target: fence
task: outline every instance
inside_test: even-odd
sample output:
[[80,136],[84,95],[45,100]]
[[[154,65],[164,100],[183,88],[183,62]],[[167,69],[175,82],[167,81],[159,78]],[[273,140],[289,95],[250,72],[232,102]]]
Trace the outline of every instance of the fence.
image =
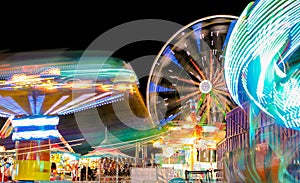
[[[299,131],[291,130],[276,124],[273,118],[262,112],[256,117],[257,122],[257,127],[255,133],[254,147],[249,147],[249,122],[248,118],[249,114],[249,103],[244,103],[243,108],[236,108],[227,114],[226,120],[227,124],[226,133],[226,139],[218,144],[217,149],[217,154],[218,168],[224,168],[224,175],[227,182],[238,181],[244,182],[250,178],[248,177],[256,177],[256,180],[251,180],[254,181],[261,180],[266,181],[272,179],[272,181],[276,182],[279,175],[278,175],[281,171],[278,172],[280,163],[284,163],[287,164],[286,169],[295,181],[300,181],[299,148],[300,136]],[[277,177],[273,179],[270,177]]]
[[174,178],[175,173],[173,168],[162,168],[158,167],[152,168],[140,168],[132,167],[131,170],[131,183],[148,183],[152,182],[163,183],[168,183],[168,181]]
[[213,169],[215,170],[198,171],[190,171],[186,170],[185,173],[185,178],[186,182],[217,182],[215,183],[221,182],[219,183],[223,182],[223,178],[222,177],[218,177],[218,174],[216,173],[223,171],[220,169]]

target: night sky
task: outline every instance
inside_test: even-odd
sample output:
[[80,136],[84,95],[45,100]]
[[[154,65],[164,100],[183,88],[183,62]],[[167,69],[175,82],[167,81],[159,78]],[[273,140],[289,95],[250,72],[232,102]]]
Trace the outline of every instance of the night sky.
[[[204,17],[219,14],[223,14],[239,16],[243,10],[250,1],[242,0],[233,2],[221,0],[215,0],[213,1],[202,1],[197,4],[177,4],[173,3],[168,6],[156,4],[135,4],[137,7],[124,7],[120,10],[114,9],[112,5],[100,6],[94,6],[94,4],[85,4],[81,7],[73,8],[71,5],[67,8],[56,4],[43,7],[29,8],[25,7],[21,9],[9,9],[5,12],[5,6],[1,12],[0,49],[8,49],[13,51],[66,48],[77,49],[86,49],[89,44],[104,32],[120,24],[135,20],[144,19],[159,19],[172,21],[184,25]],[[136,57],[138,51],[147,54],[147,49],[140,49],[140,45],[132,46],[124,59],[128,61]],[[152,47],[151,52],[158,52],[159,47]]]
[[[145,19],[158,19],[171,21],[182,25],[186,25],[194,21],[207,16],[222,14],[239,16],[243,10],[250,1],[243,1],[231,3],[223,0],[204,2],[200,1],[196,4],[185,4],[172,2],[172,6],[160,5],[148,5],[146,1],[142,4],[137,4],[129,9],[121,6],[121,10],[117,10],[111,5],[85,4],[79,8],[63,7],[57,4],[49,6],[45,5],[41,8],[23,8],[21,11],[10,7],[9,11],[1,12],[0,46],[0,50],[6,50],[14,52],[23,51],[30,51],[67,48],[73,50],[84,50],[98,37],[103,33],[121,24],[131,21]],[[115,52],[113,56],[118,57],[128,62],[140,57],[148,55],[157,55],[164,43],[150,40],[136,42],[125,46]],[[145,90],[147,78],[140,78],[140,91],[145,98]]]
[[[202,1],[197,4],[177,4],[173,2],[169,5],[149,3],[139,4],[131,4],[118,10],[114,8],[116,4],[112,3],[100,5],[86,3],[75,7],[71,6],[61,6],[58,4],[51,4],[35,8],[26,6],[21,9],[11,9],[1,12],[0,17],[2,14],[0,34],[0,50],[21,51],[27,51],[49,49],[59,49],[64,48],[76,50],[86,50],[89,45],[98,37],[105,32],[117,26],[131,21],[145,19],[156,19],[172,21],[182,25],[186,25],[198,19],[208,16],[222,14],[239,16],[243,10],[250,1],[242,0],[233,2],[222,0],[215,0],[213,1]],[[129,62],[137,58],[148,55],[157,55],[164,43],[155,41],[140,41],[124,46],[113,54],[115,56]],[[148,78],[140,78],[142,83],[141,88],[141,93],[145,96],[145,84]]]

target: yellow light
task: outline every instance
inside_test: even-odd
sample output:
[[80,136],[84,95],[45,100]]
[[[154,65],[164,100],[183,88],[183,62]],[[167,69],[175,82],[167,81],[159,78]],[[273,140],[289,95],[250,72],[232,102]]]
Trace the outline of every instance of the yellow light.
[[191,116],[187,116],[186,119],[187,121],[191,121]]

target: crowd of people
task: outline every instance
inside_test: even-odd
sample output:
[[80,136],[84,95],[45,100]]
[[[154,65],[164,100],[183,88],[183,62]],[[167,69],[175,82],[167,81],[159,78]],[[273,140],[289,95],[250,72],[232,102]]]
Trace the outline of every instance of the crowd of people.
[[[88,161],[90,163],[79,163],[79,161],[73,161],[78,163],[73,163],[65,167],[64,172],[60,174],[58,165],[54,162],[51,163],[51,172],[50,181],[61,180],[67,180],[64,178],[69,177],[73,181],[99,181],[99,177],[102,181],[107,182],[115,180],[117,176],[119,180],[130,180],[130,171],[131,167],[140,167],[136,163],[134,159],[130,158],[113,158],[105,157],[99,159],[95,158]],[[9,157],[5,156],[0,159],[0,182],[9,182],[13,180],[13,157]]]
[[130,168],[134,165],[132,161],[133,160],[120,158],[121,159],[111,158],[102,158],[98,161],[97,166],[87,166],[89,167],[84,166],[81,168],[80,175],[80,180],[84,180],[95,181],[99,180],[99,177],[104,179],[105,178],[110,179],[117,176],[118,174],[118,177],[129,177],[130,175]]

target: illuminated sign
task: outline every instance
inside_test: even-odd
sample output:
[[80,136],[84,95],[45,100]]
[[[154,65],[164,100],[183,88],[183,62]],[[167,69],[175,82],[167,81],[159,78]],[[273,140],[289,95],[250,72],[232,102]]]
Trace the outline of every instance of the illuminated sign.
[[12,140],[42,140],[46,139],[59,138],[59,133],[55,126],[57,126],[59,121],[59,117],[55,116],[43,116],[45,117],[41,117],[21,118],[15,118],[12,120],[12,124],[14,128],[14,132],[12,136]]

